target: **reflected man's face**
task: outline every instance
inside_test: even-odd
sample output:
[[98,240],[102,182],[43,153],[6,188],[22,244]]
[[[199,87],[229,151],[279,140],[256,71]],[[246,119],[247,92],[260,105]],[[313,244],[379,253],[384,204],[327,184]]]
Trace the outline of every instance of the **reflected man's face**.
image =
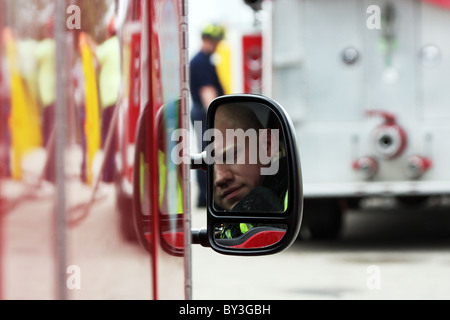
[[[250,164],[249,157],[249,142],[242,145],[238,145],[234,143],[227,144],[216,140],[215,147],[215,152],[216,158],[221,157],[222,163],[216,163],[214,166],[214,200],[217,205],[226,210],[230,210],[254,188],[260,185],[261,179],[260,171],[262,166],[259,163],[255,164]],[[232,164],[227,157],[227,151],[231,150],[233,155]]]
[[259,160],[255,161],[250,159],[258,154],[258,143],[254,141],[252,142],[248,139],[227,139],[227,132],[239,129],[246,131],[250,129],[256,133],[260,127],[260,123],[255,121],[254,114],[245,113],[242,108],[234,108],[220,107],[216,113],[215,124],[215,128],[222,134],[214,140],[215,157],[216,161],[214,167],[214,201],[220,207],[226,210],[230,210],[254,188],[260,185],[261,181],[261,165]]

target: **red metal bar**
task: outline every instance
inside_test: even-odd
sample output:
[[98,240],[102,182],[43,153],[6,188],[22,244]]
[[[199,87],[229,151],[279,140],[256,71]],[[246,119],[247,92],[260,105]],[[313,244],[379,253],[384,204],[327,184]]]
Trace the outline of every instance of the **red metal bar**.
[[[2,197],[2,188],[1,184],[4,177],[5,171],[4,173],[0,164],[0,300],[4,300],[3,291],[3,270],[4,252],[3,248],[4,242],[4,234],[3,230],[4,226],[4,201]],[[0,37],[2,33],[3,29],[6,25],[5,20],[6,10],[5,1],[0,1]],[[2,86],[4,81],[2,69],[3,65],[4,64],[0,63],[0,86]],[[3,55],[4,51],[2,38],[0,38],[0,59],[3,59]],[[0,123],[6,123],[5,119],[1,118],[5,115],[0,110]],[[0,144],[2,146],[4,137],[0,134]],[[5,151],[1,147],[0,152]],[[0,158],[3,159],[3,155],[0,155]],[[2,99],[0,96],[0,104]]]

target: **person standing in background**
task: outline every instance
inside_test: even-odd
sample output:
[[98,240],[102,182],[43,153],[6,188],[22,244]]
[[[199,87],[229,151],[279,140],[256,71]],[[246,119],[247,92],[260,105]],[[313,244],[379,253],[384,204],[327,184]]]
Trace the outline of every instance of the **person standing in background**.
[[104,151],[105,163],[104,170],[102,176],[102,181],[106,183],[110,183],[114,181],[115,167],[115,162],[114,158],[117,142],[117,138],[114,131],[112,134],[110,145],[106,146],[107,139],[110,132],[110,129],[113,124],[112,122],[119,96],[121,76],[121,72],[120,41],[116,32],[114,16],[110,21],[107,32],[107,39],[102,43],[97,45],[89,36],[88,43],[95,54],[99,69],[99,89],[101,109],[101,147]]
[[[86,84],[83,69],[82,57],[78,57],[75,62],[72,71],[72,78],[74,89],[74,102],[77,110],[78,122],[80,130],[80,141],[82,152],[82,158],[80,170],[80,178],[83,183],[87,183],[87,163],[86,159],[87,155],[87,147],[85,127],[86,111],[85,112],[86,107],[85,100],[86,100],[85,93],[85,88]],[[81,52],[81,49],[78,50]]]
[[54,148],[50,141],[54,127],[55,117],[56,85],[56,68],[55,64],[56,54],[56,43],[53,35],[54,21],[51,19],[47,25],[46,37],[39,42],[36,46],[36,55],[38,67],[38,87],[40,102],[42,109],[42,127],[43,145],[46,147],[48,160],[45,168],[44,177],[48,182],[55,182],[55,159]]
[[[7,108],[7,124],[9,136],[8,143],[11,148],[10,170],[11,176],[14,180],[21,180],[23,177],[22,161],[27,153],[31,150],[42,147],[42,130],[36,93],[37,90],[33,81],[36,68],[35,62],[36,44],[33,40],[21,40],[10,28],[6,27],[2,31],[2,38],[4,46],[6,62],[5,68],[6,74],[4,75],[8,85],[8,92],[4,92],[7,98],[5,102],[9,104],[9,108]],[[45,177],[48,181],[50,177]],[[26,59],[27,63],[22,62]]]
[[42,125],[43,129],[43,137],[44,147],[48,144],[54,125],[54,120],[56,93],[56,72],[55,65],[56,43],[52,36],[53,32],[53,23],[49,23],[47,26],[47,36],[36,45],[36,55],[38,66],[38,86],[40,102],[43,111],[43,121]]
[[[219,44],[223,39],[225,35],[224,28],[218,25],[208,24],[203,30],[201,35],[202,43],[200,51],[194,56],[190,62],[190,86],[193,105],[191,112],[191,120],[193,124],[199,121],[202,123],[201,132],[194,132],[197,136],[197,147],[202,151],[207,147],[203,137],[206,127],[206,119],[207,109],[212,100],[224,94],[224,90],[219,78],[216,68],[212,60],[213,55],[216,51]],[[197,169],[197,179],[199,190],[199,195],[197,203],[197,207],[206,207],[206,172]],[[194,128],[198,128],[194,124]]]
[[100,67],[99,83],[100,87],[100,98],[102,110],[101,121],[101,134],[102,138],[101,147],[104,149],[105,165],[103,173],[103,182],[109,183],[114,181],[115,167],[115,161],[114,157],[116,148],[116,139],[115,132],[112,133],[111,142],[107,150],[105,150],[107,138],[112,124],[113,116],[115,111],[119,96],[121,74],[120,67],[121,63],[120,58],[120,42],[116,32],[114,17],[110,22],[108,28],[108,38],[100,45],[96,48],[95,53],[99,63]]

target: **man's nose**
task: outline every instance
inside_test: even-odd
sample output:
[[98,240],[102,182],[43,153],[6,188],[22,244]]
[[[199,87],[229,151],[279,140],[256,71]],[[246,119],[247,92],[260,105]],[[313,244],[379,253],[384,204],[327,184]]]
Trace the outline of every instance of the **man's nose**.
[[224,165],[220,164],[222,165],[216,165],[215,176],[215,180],[214,182],[217,187],[221,187],[233,180],[233,174],[228,165]]

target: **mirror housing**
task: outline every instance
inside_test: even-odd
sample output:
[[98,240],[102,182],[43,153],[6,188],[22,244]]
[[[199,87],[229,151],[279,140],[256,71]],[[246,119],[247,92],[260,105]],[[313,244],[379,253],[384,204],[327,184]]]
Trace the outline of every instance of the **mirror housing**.
[[[206,159],[207,181],[207,233],[198,233],[202,237],[193,243],[206,243],[206,238],[212,249],[219,253],[234,255],[264,255],[277,253],[289,247],[297,238],[301,224],[303,208],[303,197],[301,169],[294,127],[287,112],[276,102],[264,96],[248,94],[237,94],[219,97],[210,104],[207,116],[206,132],[213,132],[212,136],[207,134],[211,142],[203,155]],[[230,182],[227,188],[220,184],[221,173],[219,167],[220,159],[224,160],[226,150],[239,149],[243,145],[248,145],[232,138],[232,148],[228,145],[219,143],[221,137],[220,132],[221,122],[217,119],[235,120],[241,124],[243,117],[240,110],[249,108],[261,122],[273,123],[270,127],[265,125],[259,130],[252,130],[257,128],[243,124],[246,133],[251,130],[255,131],[260,140],[256,143],[249,141],[249,148],[258,144],[255,150],[248,149],[246,159],[257,154],[260,158],[266,149],[268,154],[271,158],[270,166],[277,170],[266,175],[278,176],[276,180],[271,177],[265,187],[258,186],[244,195],[244,188],[245,182]],[[284,190],[281,197],[272,195],[281,193],[272,186],[280,184],[273,181],[283,181]],[[231,233],[232,229],[239,229],[238,235],[228,237],[223,235],[227,232]],[[255,170],[247,166],[239,168],[247,174]],[[268,164],[265,168],[261,167],[261,176],[256,177],[262,181],[267,181],[262,172],[267,168]],[[271,166],[276,154],[277,159],[283,159],[275,166]],[[232,159],[236,160],[238,156],[234,155],[226,160]],[[236,165],[247,164],[237,160]],[[224,199],[221,205],[216,204]],[[274,131],[278,135],[271,135]],[[265,141],[264,146],[260,141]],[[249,135],[245,134],[245,140]],[[245,200],[244,205],[240,204]]]

